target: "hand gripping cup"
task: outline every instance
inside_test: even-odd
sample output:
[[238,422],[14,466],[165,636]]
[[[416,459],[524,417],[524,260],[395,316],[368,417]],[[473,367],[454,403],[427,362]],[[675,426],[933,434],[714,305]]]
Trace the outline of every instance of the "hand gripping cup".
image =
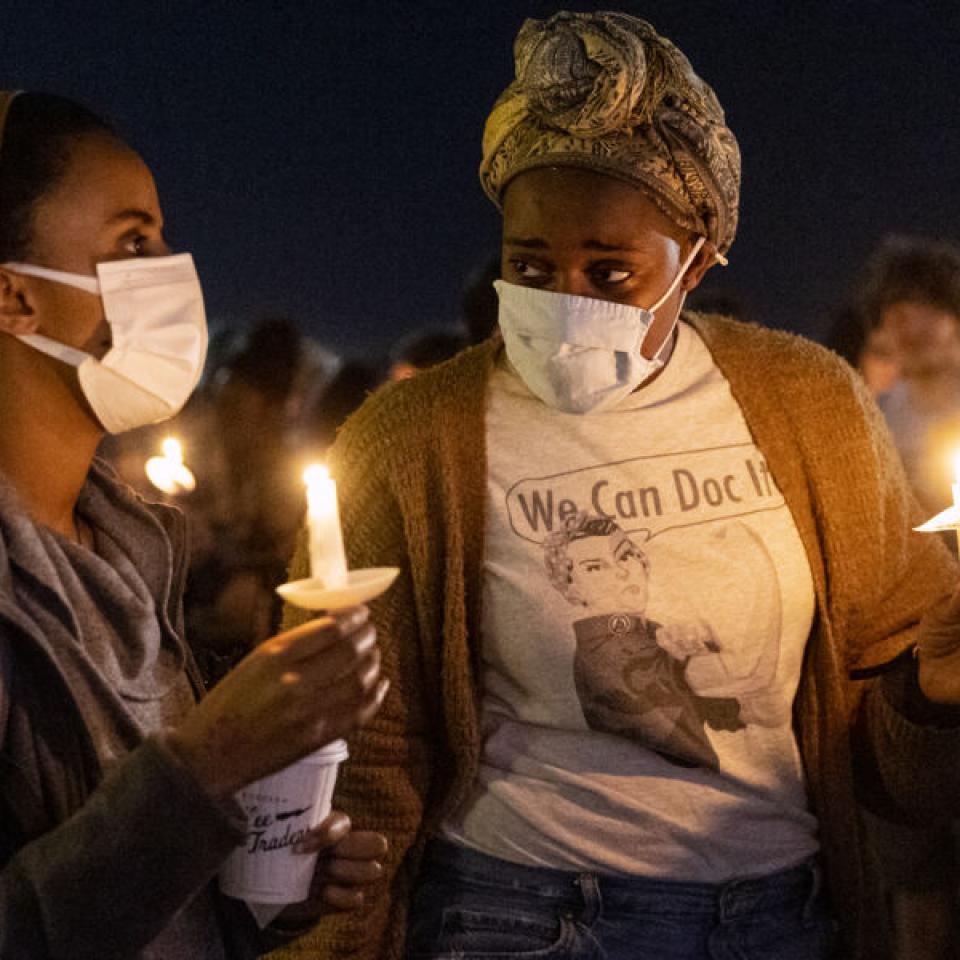
[[252,903],[265,904],[288,904],[305,900],[309,892],[318,855],[294,854],[294,846],[330,813],[332,796],[339,766],[348,756],[345,741],[337,740],[284,769],[250,784],[235,795],[247,817],[246,843],[229,856],[219,873],[220,888],[226,895]]

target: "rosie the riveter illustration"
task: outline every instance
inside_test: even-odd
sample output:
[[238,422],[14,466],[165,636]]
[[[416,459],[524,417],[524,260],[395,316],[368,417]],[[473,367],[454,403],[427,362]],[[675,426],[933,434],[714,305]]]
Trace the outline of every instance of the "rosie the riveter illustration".
[[722,645],[708,624],[701,620],[663,624],[648,618],[650,558],[613,520],[581,511],[569,518],[543,541],[545,566],[551,583],[571,605],[583,608],[585,616],[572,622],[577,642],[574,663],[575,688],[589,728],[633,739],[681,767],[718,767],[718,757],[706,734],[706,727],[719,731],[740,731],[749,722],[763,722],[751,705],[732,695],[702,695],[692,686],[687,672],[693,658],[722,655]]

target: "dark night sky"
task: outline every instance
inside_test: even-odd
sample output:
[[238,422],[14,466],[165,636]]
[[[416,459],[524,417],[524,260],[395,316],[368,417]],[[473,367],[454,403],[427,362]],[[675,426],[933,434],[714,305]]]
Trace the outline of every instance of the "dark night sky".
[[[406,331],[456,319],[463,275],[495,247],[499,222],[476,179],[482,123],[494,99],[512,76],[511,41],[524,16],[548,16],[563,4],[540,2],[253,2],[61,2],[1,0],[0,86],[49,89],[82,98],[110,117],[144,154],[156,173],[173,245],[195,253],[213,320],[242,322],[270,312],[285,312],[338,350],[381,350]],[[960,7],[948,3],[790,0],[651,0],[618,7],[646,18],[681,47],[719,96],[745,157],[741,227],[728,270],[712,272],[710,285],[734,293],[765,323],[816,335],[868,250],[889,229],[960,238],[955,214],[960,190]],[[615,4],[569,4],[571,9],[601,9]]]

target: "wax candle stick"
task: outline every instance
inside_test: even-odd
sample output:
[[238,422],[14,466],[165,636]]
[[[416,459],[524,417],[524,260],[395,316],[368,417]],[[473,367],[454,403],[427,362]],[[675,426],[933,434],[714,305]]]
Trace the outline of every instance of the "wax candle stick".
[[311,577],[322,580],[327,589],[343,586],[347,579],[347,568],[337,501],[336,484],[323,465],[312,465],[304,472],[304,480],[307,486],[307,516]]

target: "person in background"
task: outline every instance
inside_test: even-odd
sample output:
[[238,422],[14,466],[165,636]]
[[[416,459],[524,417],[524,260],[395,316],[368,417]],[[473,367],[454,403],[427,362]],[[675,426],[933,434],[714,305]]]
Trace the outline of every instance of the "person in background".
[[467,332],[467,338],[470,344],[478,344],[489,338],[497,330],[498,300],[494,286],[495,281],[500,279],[500,255],[498,251],[468,273],[461,295],[461,318]]
[[[834,354],[795,335],[683,309],[685,297],[731,251],[738,223],[741,155],[716,96],[679,50],[645,21],[619,12],[564,13],[524,23],[514,44],[516,75],[487,117],[480,183],[503,215],[498,337],[373,395],[341,431],[331,455],[352,567],[398,566],[402,572],[390,595],[371,605],[393,687],[376,719],[352,738],[352,762],[337,791],[359,823],[390,836],[385,886],[352,918],[325,918],[298,946],[297,956],[364,959],[514,956],[784,960],[874,957],[885,936],[884,907],[866,857],[858,798],[931,822],[960,808],[960,598],[956,565],[940,540],[910,532],[921,518],[880,415],[860,378]],[[550,584],[543,562],[546,539],[581,509],[612,520],[651,559],[644,616],[656,623],[736,624],[711,661],[733,653],[764,666],[763,679],[734,673],[724,682],[724,698],[762,697],[764,719],[701,729],[717,763],[678,755],[661,732],[683,705],[665,686],[650,742],[589,727],[575,682],[577,610]],[[596,703],[631,685],[630,642],[619,671],[610,666],[611,690],[590,689]],[[631,619],[614,611],[600,640],[631,632]],[[752,544],[729,581],[727,541]],[[635,559],[627,555],[616,575],[627,585]],[[308,556],[302,544],[291,573],[304,575]]]
[[861,374],[868,388],[874,397],[889,391],[900,378],[900,361],[896,343],[889,327],[871,322],[859,306],[847,304],[834,311],[823,342],[830,349],[837,353]]
[[960,451],[960,247],[950,242],[920,237],[892,236],[883,241],[868,262],[860,294],[860,304],[869,329],[882,336],[899,361],[899,378],[878,399],[914,490],[930,514],[944,508],[951,502],[952,454]]
[[312,405],[305,413],[303,434],[305,445],[321,457],[325,456],[334,441],[337,432],[348,417],[360,407],[368,395],[384,383],[386,374],[384,361],[377,359],[348,358],[344,361],[323,390],[314,399]]
[[190,450],[198,484],[194,493],[180,499],[191,528],[191,558],[185,599],[187,626],[194,646],[214,676],[267,637],[277,618],[278,606],[275,589],[285,578],[286,568],[305,507],[302,474],[307,455],[295,444],[295,421],[290,408],[304,351],[304,339],[291,321],[273,318],[254,324],[227,353],[219,369],[214,372],[200,404],[185,411],[178,424]]
[[392,381],[409,378],[421,371],[451,358],[468,344],[464,334],[456,330],[440,329],[426,329],[417,331],[402,338],[390,351],[390,366],[388,372],[388,380]]
[[119,433],[170,417],[182,407],[201,375],[207,338],[202,292],[190,254],[171,255],[163,234],[163,217],[152,175],[142,159],[111,127],[82,106],[48,93],[0,93],[0,447],[0,957],[36,960],[242,960],[288,940],[326,908],[353,908],[378,873],[384,838],[351,829],[342,813],[331,816],[304,841],[304,850],[324,849],[313,898],[288,909],[261,933],[244,904],[220,896],[214,878],[222,862],[246,837],[246,821],[235,791],[336,739],[372,717],[385,694],[374,630],[361,606],[274,637],[256,649],[206,697],[184,636],[182,590],[187,560],[183,517],[177,510],[139,498],[94,454],[105,432]]
[[[960,453],[960,248],[949,242],[922,237],[894,235],[886,238],[869,258],[861,282],[857,311],[867,335],[859,364],[866,379],[879,379],[878,401],[892,433],[912,487],[928,513],[936,513],[950,505],[954,454]],[[895,960],[953,960],[960,944],[956,922],[958,874],[955,827],[949,824],[918,828],[882,819],[869,820],[879,870],[884,880],[894,929],[889,954]]]

